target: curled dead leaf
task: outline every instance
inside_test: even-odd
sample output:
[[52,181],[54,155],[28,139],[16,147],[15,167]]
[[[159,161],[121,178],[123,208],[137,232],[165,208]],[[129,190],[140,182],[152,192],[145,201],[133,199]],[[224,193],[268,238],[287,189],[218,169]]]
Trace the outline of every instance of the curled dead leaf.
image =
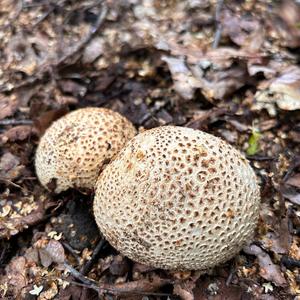
[[262,82],[260,89],[256,92],[255,97],[257,101],[253,108],[257,110],[264,108],[266,108],[270,115],[276,115],[275,104],[281,109],[291,111],[300,109],[300,68],[296,66],[290,66],[283,71],[278,77],[268,82]]
[[286,285],[286,281],[282,274],[281,273],[280,268],[279,266],[274,264],[271,259],[269,255],[259,247],[255,245],[250,245],[249,247],[245,247],[244,250],[247,254],[254,255],[257,257],[259,266],[260,266],[260,276],[269,281],[271,281],[278,286],[282,286]]
[[48,243],[45,248],[43,248],[39,249],[39,253],[42,265],[46,267],[50,266],[53,262],[59,264],[63,263],[65,260],[65,256],[64,249],[60,242],[55,240],[51,239]]

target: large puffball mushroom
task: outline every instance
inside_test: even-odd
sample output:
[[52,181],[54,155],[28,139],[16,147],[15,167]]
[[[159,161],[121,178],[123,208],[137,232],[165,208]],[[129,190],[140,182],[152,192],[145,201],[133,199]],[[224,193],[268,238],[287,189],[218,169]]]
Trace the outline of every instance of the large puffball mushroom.
[[206,270],[228,260],[238,253],[244,244],[252,237],[258,217],[260,197],[255,174],[246,159],[230,145],[216,137],[198,130],[183,127],[167,126],[148,130],[136,136],[127,145],[114,159],[101,174],[96,184],[96,191],[94,203],[94,212],[96,221],[101,231],[110,243],[123,254],[136,261],[150,266],[172,270]]
[[36,172],[40,182],[44,186],[48,189],[57,193],[64,191],[70,188],[75,188],[83,190],[93,190],[98,176],[106,163],[118,152],[122,149],[125,145],[136,133],[134,126],[124,117],[118,113],[108,109],[90,107],[81,109],[71,112],[54,122],[46,131],[40,141],[36,152],[35,163]]

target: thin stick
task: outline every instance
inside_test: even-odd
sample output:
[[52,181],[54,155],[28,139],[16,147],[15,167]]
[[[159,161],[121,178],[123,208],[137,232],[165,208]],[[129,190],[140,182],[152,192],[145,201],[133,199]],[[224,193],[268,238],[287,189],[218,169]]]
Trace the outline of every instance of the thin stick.
[[31,120],[24,120],[8,119],[2,119],[4,120],[0,120],[0,125],[4,126],[11,125],[32,125],[33,123],[33,121]]
[[71,281],[69,282],[76,285],[77,285],[86,287],[94,290],[100,293],[103,291],[116,295],[119,294],[119,295],[124,294],[133,294],[144,295],[165,296],[170,296],[170,294],[163,293],[147,292],[142,291],[138,290],[131,290],[133,291],[128,290],[128,291],[121,289],[110,287],[105,286],[101,286],[101,284],[98,286],[96,281],[90,279],[86,277],[79,272],[74,268],[65,262],[63,265],[70,273],[73,277],[81,281],[83,284],[78,283]]
[[105,239],[102,238],[95,248],[92,255],[90,260],[86,262],[86,264],[82,266],[81,270],[80,268],[80,273],[84,275],[85,275],[91,270],[93,265],[98,258],[100,253],[100,252],[103,248],[106,243]]
[[80,263],[80,257],[75,251],[66,241],[62,241],[61,243],[66,250],[75,258],[78,264]]
[[221,38],[223,27],[222,29],[222,25],[220,21],[220,17],[223,4],[224,0],[218,0],[216,8],[215,17],[216,26],[216,30],[213,43],[212,48],[216,49],[218,46]]
[[248,160],[263,161],[269,161],[274,160],[277,158],[275,157],[261,156],[257,156],[253,155],[253,156],[248,155],[246,156]]
[[50,14],[54,11],[55,7],[56,6],[53,6],[49,8],[48,11],[43,14],[32,26],[32,28],[35,28],[37,26],[46,19],[47,19]]
[[236,270],[235,269],[235,261],[234,261],[231,266],[229,275],[227,279],[225,284],[227,285],[225,286],[229,286],[232,280],[234,274]]
[[96,281],[94,281],[88,278],[83,275],[78,271],[74,268],[65,262],[64,261],[64,266],[70,273],[73,277],[79,280],[83,283],[87,285],[91,288],[97,291],[99,291],[99,287],[97,285]]
[[23,191],[24,191],[23,187],[15,183],[8,179],[1,177],[0,178],[0,183],[1,181],[13,186],[22,190]]
[[[95,291],[99,292],[99,290],[104,290],[112,294],[134,294],[148,296],[153,296],[164,297],[162,296],[168,297],[172,296],[172,294],[164,293],[149,292],[135,291],[120,291],[117,289],[107,288],[97,287],[97,290]],[[76,281],[67,281],[71,284],[83,287],[94,289],[94,287],[87,284],[75,282]]]

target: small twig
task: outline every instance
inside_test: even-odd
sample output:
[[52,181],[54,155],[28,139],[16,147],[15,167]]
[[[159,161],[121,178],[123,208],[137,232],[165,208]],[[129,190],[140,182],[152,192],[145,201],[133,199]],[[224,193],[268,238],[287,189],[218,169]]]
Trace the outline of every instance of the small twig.
[[[132,294],[148,296],[167,297],[173,296],[171,294],[165,293],[148,292],[136,291],[119,291],[118,289],[99,287],[97,287],[97,292],[102,291],[100,290],[105,290],[105,291],[114,295],[119,294]],[[89,288],[95,290],[95,287],[88,284],[80,283],[73,281],[67,281],[71,284],[83,287]]]
[[98,259],[100,252],[103,248],[106,243],[105,239],[102,238],[95,248],[92,255],[90,260],[87,261],[85,265],[84,264],[80,270],[80,273],[84,275],[86,275],[91,269],[96,260]]
[[27,176],[23,177],[24,180],[27,180],[36,181],[37,179],[38,178],[33,176],[29,177],[25,177]]
[[73,277],[79,280],[83,283],[87,285],[92,289],[99,291],[99,288],[96,282],[96,281],[90,279],[81,274],[81,273],[71,266],[65,262],[64,261],[64,266],[70,273]]
[[223,28],[222,29],[222,25],[220,21],[221,12],[224,0],[218,0],[216,8],[215,17],[216,26],[216,30],[212,47],[215,49],[218,47],[221,37]]
[[[112,287],[114,286],[109,286],[105,284],[101,284],[97,285],[97,282],[84,276],[78,271],[74,268],[65,262],[63,265],[70,273],[75,279],[79,280],[84,284],[77,283],[72,281],[68,281],[71,283],[77,285],[86,287],[92,289],[96,291],[100,294],[101,292],[105,292],[113,294],[113,295],[130,294],[145,295],[145,296],[149,295],[158,296],[170,296],[170,294],[162,293],[148,292],[140,290],[134,290],[136,289],[130,290],[123,289],[117,288]],[[170,283],[167,279],[165,283]]]
[[66,250],[75,258],[78,264],[80,263],[80,256],[76,253],[76,249],[75,251],[66,241],[61,241],[61,243]]
[[235,267],[235,262],[233,262],[231,266],[229,276],[228,276],[225,284],[227,285],[225,286],[229,286],[232,280],[233,276],[235,273],[236,272]]
[[0,178],[0,183],[1,181],[4,182],[9,185],[13,186],[22,190],[23,191],[24,191],[23,187],[15,183],[8,179],[1,177]]
[[48,10],[48,11],[43,14],[43,15],[39,17],[37,21],[32,25],[32,28],[34,28],[42,22],[47,19],[48,16],[54,11],[55,7],[55,6],[52,5]]
[[282,180],[283,184],[288,179],[294,170],[295,168],[299,166],[299,157],[295,156],[293,158],[292,156],[291,162],[288,169],[285,174]]
[[276,157],[261,156],[253,155],[254,156],[247,155],[247,157],[246,155],[247,159],[251,160],[260,161],[271,161],[276,159]]
[[291,268],[295,267],[300,268],[300,260],[294,259],[290,257],[286,256],[283,256],[281,260],[281,263],[287,267],[287,268]]
[[33,123],[33,121],[31,120],[24,120],[8,119],[2,119],[4,120],[0,120],[0,124],[1,126],[14,125],[32,125]]
[[[1,248],[0,261],[0,266],[2,267],[4,262],[5,256],[7,253],[8,248],[9,250],[9,244],[8,244],[3,241],[1,242],[1,246],[2,250]],[[4,246],[3,244],[4,242]]]

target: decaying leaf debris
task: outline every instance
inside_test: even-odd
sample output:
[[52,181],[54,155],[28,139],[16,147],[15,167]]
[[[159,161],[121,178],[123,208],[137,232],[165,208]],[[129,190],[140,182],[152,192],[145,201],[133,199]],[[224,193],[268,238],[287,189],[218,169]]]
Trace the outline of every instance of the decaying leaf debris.
[[[299,75],[300,19],[299,1],[200,1],[196,0],[174,1],[143,0],[115,1],[100,1],[96,0],[74,1],[0,0],[0,269],[0,299],[11,299],[105,299],[274,299],[300,299],[300,293],[300,113]],[[168,272],[135,263],[117,253],[100,235],[91,212],[92,196],[70,190],[58,195],[49,194],[38,182],[33,167],[34,153],[40,137],[52,122],[69,111],[87,106],[106,107],[121,113],[142,130],[168,124],[186,126],[206,131],[224,139],[246,154],[260,181],[262,202],[260,210],[260,218],[254,241],[232,260],[202,276],[196,272]]]

